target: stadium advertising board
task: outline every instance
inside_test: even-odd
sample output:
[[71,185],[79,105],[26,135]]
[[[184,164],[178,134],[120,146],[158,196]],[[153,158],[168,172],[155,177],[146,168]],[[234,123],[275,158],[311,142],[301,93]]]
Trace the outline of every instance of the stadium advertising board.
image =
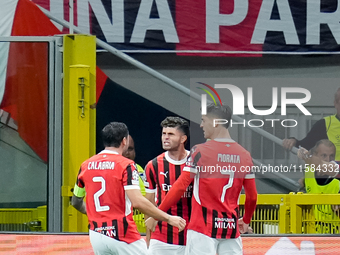
[[[74,235],[70,234],[64,235],[47,235],[25,234],[21,235],[11,234],[0,234],[0,255],[15,254],[20,254],[24,255],[33,254],[49,254],[60,255],[72,253],[74,255],[90,255],[94,254],[91,247],[88,235]],[[338,254],[340,247],[339,237],[322,236],[314,237],[305,236],[279,237],[258,237],[254,236],[243,236],[242,238],[245,255],[272,255],[276,254],[297,255],[301,254],[308,255],[313,255],[317,254],[322,255],[327,255]]]

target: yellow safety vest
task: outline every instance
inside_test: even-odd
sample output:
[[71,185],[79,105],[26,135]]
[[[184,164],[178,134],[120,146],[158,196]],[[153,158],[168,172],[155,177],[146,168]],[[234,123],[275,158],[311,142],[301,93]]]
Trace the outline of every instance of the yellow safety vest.
[[146,181],[144,170],[139,164],[136,164],[139,175],[139,184],[142,195],[145,196],[146,193],[145,188],[144,182]]
[[[337,231],[338,223],[333,221],[338,221],[339,219],[332,209],[332,205],[314,205],[314,213],[315,219],[319,225],[316,232],[319,233],[334,233],[334,231]],[[323,185],[318,185],[314,175],[315,171],[313,171],[309,168],[305,168],[305,186],[307,193],[314,194],[338,194],[340,189],[340,181],[334,178],[329,184]],[[326,228],[325,225],[329,225]]]
[[336,153],[335,160],[338,161],[340,160],[340,121],[337,119],[336,115],[334,115],[330,116],[324,117],[326,126],[326,130],[328,138],[334,144],[336,148]]
[[[144,221],[144,214],[139,211],[139,210],[134,208],[133,213],[133,218],[136,224],[137,228],[140,233],[146,233],[146,229]],[[139,172],[139,184],[142,195],[145,196],[146,192],[145,191],[145,187],[144,182],[146,182],[146,179],[144,170],[140,165],[136,164],[138,172]]]

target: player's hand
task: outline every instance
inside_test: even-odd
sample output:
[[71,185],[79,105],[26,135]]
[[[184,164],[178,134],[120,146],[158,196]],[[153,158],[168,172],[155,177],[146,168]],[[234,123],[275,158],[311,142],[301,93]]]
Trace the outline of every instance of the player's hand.
[[169,224],[173,226],[178,228],[179,230],[179,232],[183,231],[186,225],[186,220],[185,220],[182,218],[178,216],[170,216],[168,220],[168,224]]
[[145,225],[147,229],[153,232],[155,231],[155,227],[156,227],[158,220],[157,222],[154,218],[150,217],[149,218],[145,220]]
[[246,233],[249,234],[253,234],[254,233],[252,227],[250,226],[248,226],[248,229]]
[[[239,230],[241,234],[243,234],[248,232],[249,230],[249,224],[244,223],[243,218],[241,218],[238,220]],[[252,230],[251,227],[250,229]]]
[[299,147],[297,154],[297,155],[299,159],[306,160],[308,157],[309,159],[309,151],[302,147]]
[[295,140],[297,139],[292,138],[290,139],[284,139],[283,142],[283,148],[288,149],[286,150],[291,150],[295,145],[297,141]]

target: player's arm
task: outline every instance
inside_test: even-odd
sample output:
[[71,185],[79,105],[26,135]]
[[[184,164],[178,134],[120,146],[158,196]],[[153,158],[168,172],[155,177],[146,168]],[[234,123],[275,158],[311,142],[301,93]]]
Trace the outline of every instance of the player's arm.
[[[146,165],[145,170],[145,175],[146,181],[148,184],[148,185],[145,190],[146,194],[145,193],[145,198],[147,199],[156,206],[155,198],[156,188],[156,184],[154,176],[154,172],[152,168],[152,163],[151,161]],[[146,231],[146,240],[147,246],[148,248],[150,244],[151,234],[151,230],[153,230],[154,232],[154,228],[150,229],[147,228]],[[149,216],[145,214],[144,217],[144,218],[146,222],[149,217]],[[156,222],[152,225],[155,226]]]
[[249,225],[253,214],[256,208],[257,196],[257,192],[254,178],[250,178],[252,179],[245,179],[243,184],[245,191],[246,198],[244,207],[245,211],[243,217],[238,220],[239,228],[240,231],[243,235],[243,233],[247,233],[249,230]]
[[305,148],[310,149],[314,146],[316,142],[322,139],[328,139],[327,134],[325,120],[323,117],[322,119],[318,120],[312,127],[311,129],[306,136],[306,137],[299,141],[297,140],[296,144],[294,145],[297,147],[301,146]]
[[139,210],[143,213],[149,215],[149,216],[159,220],[164,221],[173,226],[178,228],[180,232],[181,231],[183,230],[186,224],[186,221],[180,217],[176,216],[172,216],[160,210],[156,207],[148,200],[144,197],[138,189],[127,189],[129,190],[125,190],[127,195],[131,202],[133,207],[138,209]]
[[183,169],[183,170],[180,176],[175,182],[159,206],[159,210],[160,209],[164,211],[168,211],[172,205],[175,205],[181,197],[186,190],[190,183],[193,181],[194,177],[197,173],[196,165],[200,159],[200,154],[197,154],[198,150],[196,150],[196,146],[194,146],[191,150],[190,154],[187,160],[186,165]]
[[[152,161],[149,161],[145,168],[145,175],[146,181],[148,184],[147,188],[145,190],[146,193],[145,198],[149,200],[153,205],[157,206],[155,201],[155,197],[157,184],[155,177],[155,173],[153,169]],[[147,215],[145,215],[145,220],[150,217]]]
[[155,199],[155,193],[150,193],[146,192],[145,198],[147,199],[156,206]]
[[71,201],[72,206],[77,210],[84,214],[87,214],[86,209],[86,205],[84,201],[85,193],[85,185],[83,181],[81,176],[82,174],[82,170],[80,167],[77,178],[76,183],[73,190],[73,195]]
[[180,176],[175,182],[167,194],[162,202],[159,206],[159,208],[163,211],[167,211],[169,210],[171,206],[175,205],[179,201],[183,194],[186,190],[189,185],[193,180],[193,177],[191,177],[192,173],[187,171],[183,171]]
[[84,201],[85,192],[85,188],[81,188],[76,184],[74,188],[73,197],[72,195],[71,203],[74,208],[80,212],[84,214],[86,214],[86,205]]
[[186,224],[186,221],[180,217],[176,216],[172,216],[160,210],[156,207],[148,200],[141,194],[139,186],[139,175],[134,164],[129,164],[126,168],[124,173],[123,180],[124,189],[133,207],[137,209],[143,213],[166,222],[171,225],[178,228],[180,232],[183,230]]
[[150,245],[151,235],[152,234],[150,229],[146,229],[146,241],[147,247],[148,249]]
[[308,133],[306,137],[301,140],[297,140],[297,139],[293,137],[286,139],[283,140],[283,147],[286,149],[291,150],[293,146],[297,147],[301,146],[307,148],[312,148],[315,144],[318,141],[322,139],[328,139],[326,134],[326,130],[325,119],[320,119],[320,120],[316,122]]
[[153,169],[152,161],[149,161],[145,168],[145,175],[147,186],[145,189],[146,194],[145,197],[152,203],[156,206],[155,199],[156,188],[157,184],[155,178],[155,173]]
[[[192,182],[193,178],[191,177],[191,173],[186,171],[183,171],[179,178],[177,179],[163,200],[163,202],[159,205],[159,209],[165,212],[169,210],[171,206],[176,204],[186,190],[190,183]],[[147,228],[152,230],[153,232],[156,223],[155,219],[159,219],[154,217],[148,219],[148,223],[146,220],[146,224]]]
[[83,202],[84,197],[81,198],[74,195],[73,194],[71,202],[73,207],[79,211],[80,212],[84,214],[86,214],[86,205],[84,201]]
[[[155,194],[154,192],[150,193],[149,194],[147,189],[146,192],[145,198],[149,200],[153,205],[157,207],[156,203],[155,202]],[[147,229],[146,236],[147,247],[149,244],[149,243],[151,236],[151,232],[149,230],[155,231],[154,230],[154,228],[156,224],[156,221],[155,223],[154,221],[153,226],[151,229]],[[144,217],[145,221],[147,221],[150,217],[149,215],[145,214]]]
[[243,214],[243,219],[244,223],[249,224],[256,208],[257,198],[257,191],[255,182],[255,178],[251,178],[249,179],[245,179],[243,183],[246,198],[244,207],[245,209],[244,216]]
[[[155,220],[151,217],[150,216],[145,214],[144,216],[147,229],[146,230],[146,239],[147,247],[149,247],[151,236],[151,232],[155,231],[156,223],[157,225],[157,220]],[[155,200],[155,195],[156,189],[152,190],[151,189],[147,189],[146,191],[146,195],[145,197],[153,204],[157,207]]]

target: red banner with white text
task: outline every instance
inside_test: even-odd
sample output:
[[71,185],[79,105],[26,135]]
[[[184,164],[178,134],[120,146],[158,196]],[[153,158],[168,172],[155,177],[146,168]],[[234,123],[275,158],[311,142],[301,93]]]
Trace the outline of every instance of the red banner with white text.
[[[192,54],[220,56],[232,52],[239,56],[243,54],[252,53],[259,55],[263,52],[274,52],[282,54],[300,54],[322,52],[322,53],[340,51],[340,26],[339,19],[340,15],[339,0],[322,0],[304,1],[284,0],[280,1],[270,0],[229,0],[225,1],[215,0],[119,0],[113,1],[91,0],[75,0],[73,7],[74,24],[84,33],[90,33],[121,50],[130,51],[147,52],[165,50],[176,51],[180,54]],[[54,17],[68,21],[70,17],[70,9],[69,0],[32,0],[37,4],[49,11]],[[63,32],[68,32],[64,27]]]

